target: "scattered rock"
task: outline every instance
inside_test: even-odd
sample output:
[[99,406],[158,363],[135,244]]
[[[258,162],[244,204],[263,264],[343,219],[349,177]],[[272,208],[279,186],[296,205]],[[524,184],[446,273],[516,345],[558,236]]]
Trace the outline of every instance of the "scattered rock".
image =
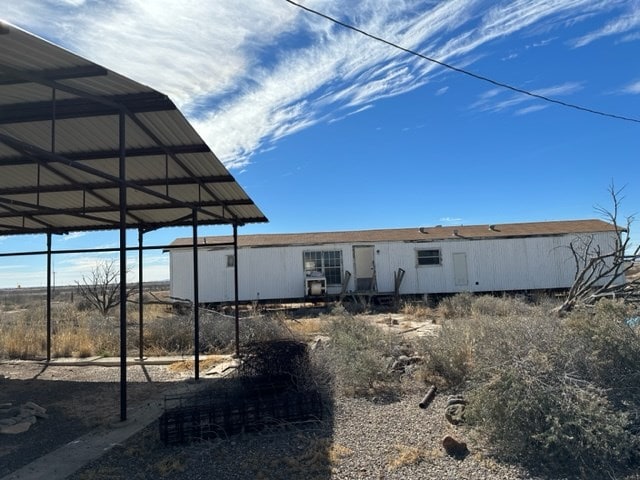
[[467,401],[460,395],[455,395],[449,397],[447,401],[447,405],[445,409],[445,417],[449,423],[454,425],[458,425],[464,422],[464,418]]
[[32,423],[26,421],[22,421],[24,422],[17,423],[13,425],[6,425],[0,426],[0,433],[5,434],[17,434],[25,432],[31,427]]
[[14,407],[10,404],[2,404],[0,410],[0,433],[5,434],[16,434],[25,432],[40,418],[46,419],[48,416],[44,408],[32,402],[27,402],[19,407]]
[[445,451],[449,456],[459,459],[465,458],[469,453],[469,451],[465,442],[459,441],[448,435],[443,438],[442,444]]

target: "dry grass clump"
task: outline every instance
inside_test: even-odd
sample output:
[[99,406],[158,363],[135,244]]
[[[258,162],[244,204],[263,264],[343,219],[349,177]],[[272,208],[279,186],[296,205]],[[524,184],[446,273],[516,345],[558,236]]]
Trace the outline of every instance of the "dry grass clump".
[[[116,316],[104,316],[79,304],[61,302],[52,304],[52,336],[51,353],[53,357],[119,356],[120,342],[120,319]],[[46,309],[42,302],[30,308],[11,314],[2,313],[0,324],[0,357],[28,359],[46,356]],[[159,355],[192,353],[194,342],[194,323],[192,315],[169,315],[163,306],[152,305],[144,309],[143,328],[144,352],[149,355]],[[200,343],[201,353],[231,353],[235,344],[235,317],[202,310],[200,318]],[[294,335],[288,327],[284,319],[277,316],[262,315],[240,318],[240,340],[242,344],[276,338],[290,338]],[[139,351],[138,316],[137,304],[132,303],[127,306],[127,347],[132,352]]]
[[[117,322],[112,320],[113,325],[108,325],[109,320],[77,308],[72,304],[68,303],[53,303],[51,314],[52,331],[51,336],[51,353],[53,357],[84,357],[108,353],[117,352],[118,343],[117,338]],[[0,356],[25,359],[40,358],[46,355],[46,310],[44,305],[40,304],[24,310],[7,321],[0,322]]]
[[402,467],[416,465],[422,462],[426,457],[425,449],[417,447],[404,445],[396,445],[396,454],[390,458],[387,464],[387,468],[390,470],[395,470]]
[[322,317],[314,317],[312,318],[308,318],[291,320],[287,322],[287,325],[293,334],[303,338],[310,339],[319,334],[322,333],[326,326],[327,320]]
[[[229,356],[217,355],[206,358],[199,361],[199,367],[200,371],[205,371],[229,359]],[[194,360],[190,359],[172,363],[168,366],[168,370],[175,372],[192,372],[194,369]]]

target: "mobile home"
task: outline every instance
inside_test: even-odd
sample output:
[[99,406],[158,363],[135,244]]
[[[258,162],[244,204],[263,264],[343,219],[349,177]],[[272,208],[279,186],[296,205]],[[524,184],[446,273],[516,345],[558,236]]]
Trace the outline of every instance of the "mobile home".
[[[285,300],[330,297],[360,293],[414,295],[476,292],[525,291],[567,289],[573,284],[576,263],[569,244],[585,244],[585,238],[607,250],[615,240],[614,226],[602,220],[582,220],[463,226],[442,226],[354,231],[278,234],[238,235],[236,257],[230,236],[208,236],[198,238],[199,301],[203,303],[233,302],[235,298],[235,271],[238,273],[238,297],[239,301]],[[169,249],[171,290],[172,297],[193,299],[193,251],[191,237],[174,240]]]

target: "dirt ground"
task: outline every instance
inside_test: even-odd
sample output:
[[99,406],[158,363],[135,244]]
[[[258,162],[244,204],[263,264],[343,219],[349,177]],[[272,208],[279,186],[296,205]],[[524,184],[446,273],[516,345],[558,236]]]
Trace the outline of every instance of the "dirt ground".
[[[0,365],[0,403],[18,407],[28,402],[32,402],[46,409],[48,418],[37,420],[28,431],[17,434],[0,434],[0,478],[92,430],[120,421],[120,368],[90,365],[80,366],[49,366],[33,362],[19,361],[2,361]],[[127,368],[127,408],[132,410],[141,406],[152,399],[161,398],[162,394],[189,378],[189,371],[173,371],[166,366],[148,365],[134,365]]]

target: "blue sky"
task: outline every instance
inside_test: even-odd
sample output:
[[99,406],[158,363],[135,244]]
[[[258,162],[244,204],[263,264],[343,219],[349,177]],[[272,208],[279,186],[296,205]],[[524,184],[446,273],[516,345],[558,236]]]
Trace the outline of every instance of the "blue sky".
[[[19,0],[0,4],[0,18],[170,96],[271,222],[242,227],[239,234],[320,231],[597,218],[596,206],[611,207],[608,186],[625,187],[619,219],[640,213],[640,123],[618,120],[552,104],[458,73],[342,27],[282,0],[220,0],[207,2],[194,0]],[[617,115],[640,119],[640,0],[480,1],[367,0],[352,2],[333,0],[299,0],[303,4],[381,38],[467,71],[557,100]],[[45,257],[0,258],[0,287],[45,285]],[[55,255],[56,284],[74,284],[106,255]],[[118,232],[81,234],[54,238],[54,249],[117,246]],[[167,253],[145,252],[145,279],[169,279]],[[2,252],[45,249],[45,237],[0,238]],[[170,228],[144,236],[146,244],[165,244],[192,233],[189,229]],[[230,234],[230,228],[201,228],[202,235]],[[137,256],[130,257],[131,280],[137,278]],[[131,232],[129,245],[136,246],[137,234]]]

